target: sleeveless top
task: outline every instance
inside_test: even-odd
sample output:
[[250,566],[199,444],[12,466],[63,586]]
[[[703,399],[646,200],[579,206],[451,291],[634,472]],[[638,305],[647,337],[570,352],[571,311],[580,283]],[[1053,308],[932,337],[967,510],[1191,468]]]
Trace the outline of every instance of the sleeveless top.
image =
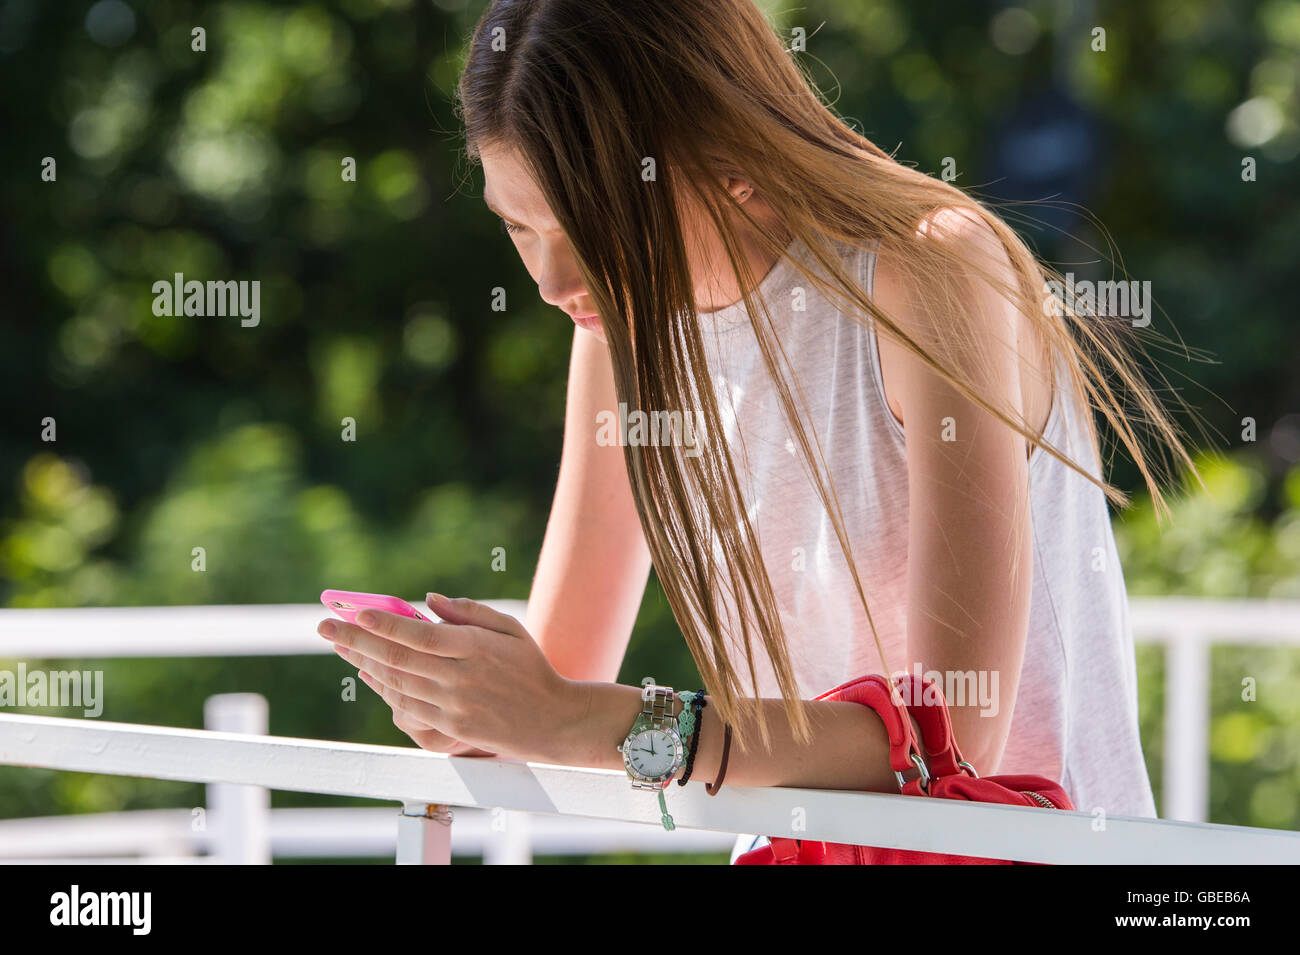
[[[1155,817],[1155,806],[1139,738],[1135,658],[1124,582],[1103,491],[1038,447],[1029,459],[1033,558],[1032,595],[1024,660],[1005,750],[997,767],[976,766],[981,775],[1036,773],[1059,781],[1080,811],[1103,809],[1108,816]],[[703,344],[727,440],[782,618],[800,694],[806,699],[883,666],[832,524],[789,430],[742,302],[700,317]],[[809,286],[783,256],[756,290],[770,312],[793,376],[803,393],[805,420],[815,429],[840,505],[877,632],[893,667],[912,667],[905,642],[908,533],[908,478],[904,431],[886,403],[876,336],[868,315],[865,328]],[[1056,386],[1045,437],[1072,459],[1097,474],[1071,389]],[[844,264],[871,296],[876,253],[841,244]],[[732,659],[747,686],[748,675],[730,598],[718,597]],[[760,697],[780,697],[774,670],[756,637],[755,664]],[[807,249],[796,239],[785,256],[805,256]],[[804,308],[794,309],[794,294],[801,288]]]

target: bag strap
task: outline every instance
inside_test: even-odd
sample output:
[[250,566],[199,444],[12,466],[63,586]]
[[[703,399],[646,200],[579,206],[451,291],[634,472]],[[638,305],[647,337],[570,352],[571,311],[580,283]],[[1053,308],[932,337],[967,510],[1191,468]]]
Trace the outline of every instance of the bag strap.
[[[890,747],[890,764],[898,778],[901,793],[911,795],[927,795],[929,788],[930,772],[923,754],[923,743],[915,737],[908,709],[901,693],[882,675],[870,674],[834,688],[816,697],[817,701],[841,701],[858,703],[875,711],[885,727]],[[824,864],[826,843],[771,836],[768,847],[774,864]],[[901,773],[914,768],[922,770],[919,778],[904,783]],[[918,714],[918,721],[924,735],[928,733]]]
[[954,734],[946,701],[940,687],[932,680],[918,677],[910,672],[901,677],[905,708],[919,725],[922,736],[921,744],[927,763],[935,777],[958,775],[968,771],[971,776],[977,776],[975,770],[962,756]]
[[[901,791],[913,794],[924,794],[928,787],[930,772],[924,758],[921,742],[917,740],[902,697],[883,675],[869,674],[826,692],[815,699],[854,702],[869,707],[878,714],[886,730],[890,746],[890,766],[898,777]],[[914,768],[921,769],[921,777],[904,784],[901,773]]]

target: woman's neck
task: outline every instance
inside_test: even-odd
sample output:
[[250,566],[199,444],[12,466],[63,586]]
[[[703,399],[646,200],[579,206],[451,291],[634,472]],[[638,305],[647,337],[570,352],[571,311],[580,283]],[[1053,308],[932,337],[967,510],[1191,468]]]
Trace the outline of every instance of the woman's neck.
[[[760,238],[756,228],[739,216],[734,226],[743,259],[755,280],[754,289],[779,261],[781,253],[774,254]],[[704,315],[735,305],[743,297],[739,281],[730,268],[724,268],[715,273],[716,281],[708,291],[708,300],[697,302],[697,310]],[[778,237],[783,251],[792,237],[773,209],[756,194],[747,201],[746,210],[760,226]]]

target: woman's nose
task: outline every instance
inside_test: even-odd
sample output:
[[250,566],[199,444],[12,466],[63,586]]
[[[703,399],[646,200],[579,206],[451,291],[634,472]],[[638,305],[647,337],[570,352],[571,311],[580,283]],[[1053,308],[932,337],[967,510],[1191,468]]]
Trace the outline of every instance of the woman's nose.
[[548,255],[544,258],[538,284],[540,297],[549,304],[562,308],[584,294],[585,290],[576,262],[566,249],[563,253]]

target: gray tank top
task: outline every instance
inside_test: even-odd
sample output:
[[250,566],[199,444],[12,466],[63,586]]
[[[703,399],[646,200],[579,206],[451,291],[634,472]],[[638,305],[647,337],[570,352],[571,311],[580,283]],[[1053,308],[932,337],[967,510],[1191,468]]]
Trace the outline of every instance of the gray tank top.
[[[1030,457],[1030,491],[1033,532],[1033,582],[1027,644],[1008,740],[999,766],[976,768],[982,773],[1035,773],[1059,780],[1081,812],[1102,809],[1109,815],[1155,817],[1155,807],[1138,733],[1135,661],[1125,585],[1102,490],[1038,447]],[[789,433],[742,302],[701,317],[704,344],[726,434],[782,617],[801,694],[809,699],[843,682],[883,668],[834,531]],[[886,403],[875,332],[860,325],[805,283],[784,257],[763,279],[758,290],[771,313],[837,490],[876,629],[893,666],[905,666],[908,488],[904,431]],[[1046,429],[1047,438],[1083,466],[1097,466],[1070,390],[1057,388]],[[872,289],[876,255],[844,245],[845,262],[869,295]],[[780,697],[775,675],[759,644],[755,651],[761,697]],[[803,257],[807,250],[797,240],[786,252]],[[794,309],[796,290],[802,289],[804,309]],[[743,655],[735,655],[743,679],[747,678]],[[724,637],[739,648],[733,625]]]

